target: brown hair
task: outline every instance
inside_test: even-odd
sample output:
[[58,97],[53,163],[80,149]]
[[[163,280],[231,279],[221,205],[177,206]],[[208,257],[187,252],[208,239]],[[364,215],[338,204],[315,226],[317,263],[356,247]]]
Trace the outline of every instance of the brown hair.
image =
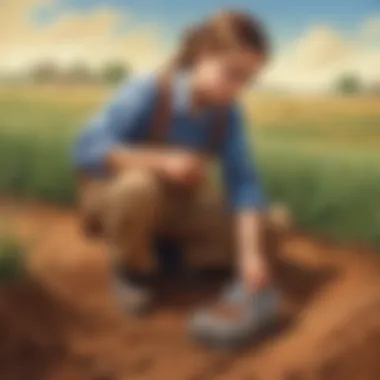
[[252,49],[262,53],[264,57],[269,55],[268,39],[261,23],[252,15],[248,13],[240,11],[232,11],[230,10],[217,13],[199,24],[185,31],[181,41],[179,50],[174,60],[171,64],[177,69],[183,69],[191,67],[201,52],[208,51],[220,51],[235,47]]

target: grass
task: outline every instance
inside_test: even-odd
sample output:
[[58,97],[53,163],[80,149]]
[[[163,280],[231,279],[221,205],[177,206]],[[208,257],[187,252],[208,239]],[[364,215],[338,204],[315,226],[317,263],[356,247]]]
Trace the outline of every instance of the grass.
[[21,134],[8,133],[1,131],[0,146],[0,185],[1,193],[24,197],[37,198],[60,203],[71,203],[73,200],[73,174],[68,161],[69,156],[67,151],[71,141],[71,137],[59,131],[55,134],[41,135],[29,130]]
[[283,145],[276,145],[272,143],[268,145],[260,145],[258,155],[260,166],[267,191],[271,200],[285,201],[290,207],[298,224],[305,229],[322,233],[336,239],[342,239],[346,241],[361,241],[380,245],[380,201],[378,196],[380,189],[380,174],[377,167],[376,162],[380,162],[380,153],[361,151],[333,151],[304,149]]
[[[250,140],[255,146],[255,153],[266,190],[271,200],[287,202],[294,214],[297,222],[304,229],[321,232],[337,239],[358,240],[380,245],[380,171],[378,167],[380,160],[380,98],[307,98],[268,96],[255,97],[249,96],[245,101]],[[33,197],[61,203],[73,203],[73,173],[69,163],[69,147],[78,128],[109,94],[101,88],[26,88],[0,88],[0,192],[25,197]]]
[[24,249],[21,244],[19,244],[17,240],[11,236],[4,236],[0,238],[0,283],[8,283],[13,281],[18,280],[25,274]]

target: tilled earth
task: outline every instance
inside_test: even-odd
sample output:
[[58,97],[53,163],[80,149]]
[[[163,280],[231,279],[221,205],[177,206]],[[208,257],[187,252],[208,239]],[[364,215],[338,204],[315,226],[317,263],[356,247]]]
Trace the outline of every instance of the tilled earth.
[[283,296],[283,317],[276,327],[256,339],[251,347],[239,352],[214,351],[196,346],[186,334],[186,315],[193,307],[211,297],[217,289],[217,285],[170,283],[160,286],[158,307],[153,314],[143,318],[127,318],[119,314],[113,303],[107,276],[107,261],[104,248],[100,243],[86,241],[79,233],[75,214],[72,210],[58,209],[44,205],[14,204],[8,202],[1,205],[2,212],[8,211],[12,218],[9,222],[31,248],[29,254],[30,277],[21,283],[3,285],[0,291],[0,380],[7,380],[266,380],[380,380],[380,269],[376,258],[364,249],[337,247],[299,235],[286,236],[281,243],[281,254],[274,261],[274,271]]

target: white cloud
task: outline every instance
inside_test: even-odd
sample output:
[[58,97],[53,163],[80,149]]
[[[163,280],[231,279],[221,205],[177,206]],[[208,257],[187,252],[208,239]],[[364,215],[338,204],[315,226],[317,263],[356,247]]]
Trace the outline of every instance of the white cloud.
[[67,65],[80,60],[84,61],[91,65],[96,66],[107,60],[117,58],[137,69],[143,70],[155,65],[162,60],[164,47],[158,38],[159,34],[154,26],[137,26],[130,16],[131,24],[128,32],[118,34],[116,29],[125,19],[125,14],[121,15],[114,9],[100,6],[89,13],[80,13],[70,12],[62,14],[54,22],[42,25],[35,25],[31,19],[31,12],[39,6],[44,5],[48,6],[53,4],[53,0],[7,0],[2,7],[0,15],[0,51],[2,51],[2,59],[0,63],[0,69],[11,71],[21,70],[38,61],[45,60],[53,60],[62,65]]
[[[268,86],[281,86],[301,90],[318,91],[327,90],[336,79],[345,72],[356,73],[366,82],[380,81],[380,45],[367,44],[370,30],[372,34],[376,29],[378,19],[366,20],[357,32],[357,38],[350,40],[345,39],[337,30],[326,26],[314,26],[293,44],[282,51],[274,60],[263,76],[262,83]],[[368,36],[363,40],[365,35]]]
[[364,21],[361,30],[362,35],[361,36],[363,39],[367,41],[380,43],[380,13],[379,15],[375,15],[371,17]]

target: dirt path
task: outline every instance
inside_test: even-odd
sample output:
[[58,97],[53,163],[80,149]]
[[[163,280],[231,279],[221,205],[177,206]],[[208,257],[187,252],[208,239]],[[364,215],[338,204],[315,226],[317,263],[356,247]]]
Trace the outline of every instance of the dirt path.
[[1,289],[0,308],[0,380],[7,380],[186,380],[380,380],[380,285],[379,264],[368,253],[334,248],[299,237],[288,237],[282,244],[282,254],[277,263],[277,277],[283,293],[284,309],[292,317],[291,322],[256,344],[248,350],[235,355],[201,349],[189,341],[185,333],[186,313],[213,292],[208,289],[160,289],[161,305],[154,314],[144,319],[127,319],[118,314],[112,303],[107,278],[107,262],[102,246],[84,240],[78,233],[75,215],[71,210],[54,209],[40,205],[18,205],[7,209],[12,217],[11,224],[31,246],[29,262],[33,279],[24,284],[10,285]]

